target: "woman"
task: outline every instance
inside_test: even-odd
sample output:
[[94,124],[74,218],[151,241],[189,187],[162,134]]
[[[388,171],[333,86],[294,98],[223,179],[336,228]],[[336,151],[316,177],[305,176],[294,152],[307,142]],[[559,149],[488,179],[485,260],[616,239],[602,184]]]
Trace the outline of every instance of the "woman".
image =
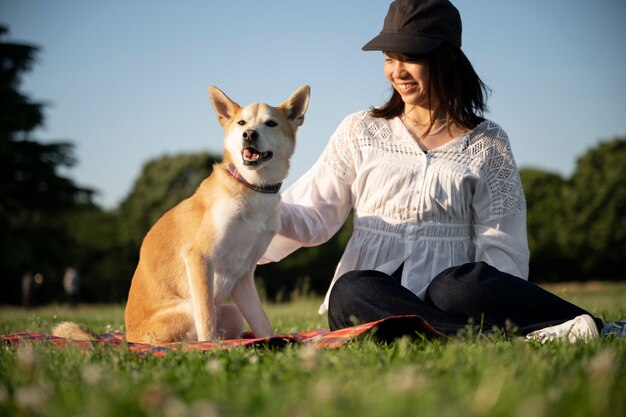
[[600,319],[528,282],[528,259],[525,201],[519,175],[505,132],[494,122],[484,119],[486,88],[461,50],[461,21],[457,9],[447,0],[396,0],[391,4],[381,33],[362,48],[384,52],[384,73],[394,91],[385,106],[348,115],[338,127],[318,162],[283,195],[281,231],[271,243],[262,261],[278,261],[300,247],[320,244],[328,240],[342,225],[352,209],[354,214],[354,233],[347,246],[319,313],[327,311],[331,330],[396,315],[418,314],[443,333],[454,334],[465,327],[470,319],[488,328],[514,325],[522,335],[556,324],[560,326],[531,334],[542,340],[555,337],[596,338],[603,324]]

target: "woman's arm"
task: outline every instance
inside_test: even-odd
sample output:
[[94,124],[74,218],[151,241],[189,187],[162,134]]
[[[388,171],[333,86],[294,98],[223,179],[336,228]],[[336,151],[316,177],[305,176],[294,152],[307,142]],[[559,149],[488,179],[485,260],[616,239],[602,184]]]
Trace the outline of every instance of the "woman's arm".
[[301,247],[314,246],[321,244],[329,240],[343,225],[351,209],[350,186],[334,177],[322,160],[318,163],[285,193],[280,207],[281,213],[281,228],[279,232],[274,238],[259,263],[277,262]]
[[281,212],[281,228],[258,263],[277,262],[301,247],[320,245],[329,240],[343,225],[352,207],[351,183],[354,177],[353,155],[354,151],[352,122],[350,115],[340,125],[333,135],[322,155],[312,168],[283,194],[280,208]]

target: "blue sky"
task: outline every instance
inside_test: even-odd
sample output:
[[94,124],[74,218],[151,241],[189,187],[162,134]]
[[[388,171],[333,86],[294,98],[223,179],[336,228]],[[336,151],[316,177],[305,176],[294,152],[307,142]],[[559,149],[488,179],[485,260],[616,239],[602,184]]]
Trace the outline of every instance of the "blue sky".
[[[0,23],[9,25],[9,40],[32,43],[41,47],[36,66],[23,80],[22,88],[32,99],[48,103],[45,127],[35,134],[42,141],[69,140],[75,143],[79,165],[66,172],[80,184],[99,189],[98,203],[112,209],[127,195],[146,160],[164,155],[205,150],[221,154],[222,131],[215,118],[207,92],[208,85],[216,85],[241,104],[257,101],[279,104],[301,85],[311,84],[312,96],[305,123],[301,128],[287,186],[312,166],[339,122],[349,113],[385,102],[390,89],[383,76],[381,53],[360,51],[360,47],[379,32],[390,1],[322,0],[299,2],[291,0],[218,2],[193,0],[175,2],[156,1],[0,0]],[[487,117],[499,123],[508,133],[518,165],[538,167],[568,177],[573,171],[578,157],[601,140],[626,134],[626,2],[622,0],[554,0],[502,1],[457,0],[463,21],[463,49],[484,81],[493,89]]]

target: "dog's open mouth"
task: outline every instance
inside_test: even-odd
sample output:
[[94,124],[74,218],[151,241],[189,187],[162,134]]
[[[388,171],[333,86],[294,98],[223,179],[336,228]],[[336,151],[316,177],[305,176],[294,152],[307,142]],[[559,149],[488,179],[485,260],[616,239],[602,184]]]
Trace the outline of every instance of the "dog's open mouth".
[[255,148],[251,147],[245,147],[242,152],[242,156],[244,165],[249,166],[254,166],[259,165],[269,160],[273,157],[273,153],[270,151],[265,152],[261,152]]

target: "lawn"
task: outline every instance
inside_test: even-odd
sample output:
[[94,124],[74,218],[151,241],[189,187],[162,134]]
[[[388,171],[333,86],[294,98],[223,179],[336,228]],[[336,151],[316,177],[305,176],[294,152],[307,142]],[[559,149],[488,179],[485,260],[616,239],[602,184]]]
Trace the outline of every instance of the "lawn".
[[[141,357],[122,348],[85,351],[74,348],[58,349],[44,345],[12,349],[0,346],[0,416],[268,416],[277,417],[338,416],[345,417],[360,416],[626,416],[626,341],[611,339],[575,344],[550,343],[542,346],[497,335],[468,334],[445,343],[400,340],[384,346],[371,340],[355,342],[335,350],[317,350],[301,346],[292,346],[278,350],[269,348],[236,348],[228,351],[172,353],[164,357]],[[80,321],[100,333],[123,330],[123,308],[119,306],[81,306],[73,310],[63,306],[51,306],[28,311],[0,306],[0,333],[20,331],[48,332],[55,322],[68,319]],[[626,288],[625,284],[553,285],[551,290],[609,320],[626,318]],[[284,304],[268,304],[267,310],[278,332],[284,333],[326,327],[325,319],[316,314],[319,299],[311,298]]]

